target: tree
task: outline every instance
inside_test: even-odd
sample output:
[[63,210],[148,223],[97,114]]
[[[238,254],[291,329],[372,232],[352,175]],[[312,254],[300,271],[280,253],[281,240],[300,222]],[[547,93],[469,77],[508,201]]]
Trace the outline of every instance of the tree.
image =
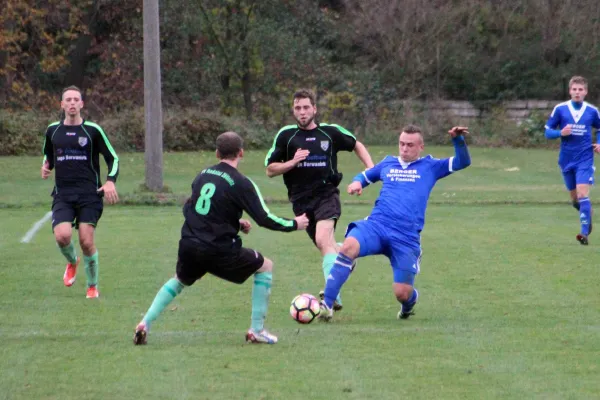
[[198,2],[198,6],[202,15],[207,34],[213,42],[220,60],[220,79],[226,102],[225,108],[230,107],[230,85],[232,77],[240,80],[246,116],[248,120],[252,120],[252,97],[251,46],[248,39],[255,18],[254,11],[257,1],[229,0],[220,8],[214,11],[207,9],[203,1]]
[[163,131],[161,91],[159,15],[158,0],[144,0],[143,5],[144,45],[144,92],[145,126],[146,133],[145,140],[145,159],[146,187],[152,191],[161,191],[163,187],[163,148],[162,135]]

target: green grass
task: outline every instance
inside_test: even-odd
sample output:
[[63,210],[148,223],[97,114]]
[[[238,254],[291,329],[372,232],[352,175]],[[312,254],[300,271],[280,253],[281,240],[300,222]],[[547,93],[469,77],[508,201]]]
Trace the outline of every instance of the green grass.
[[[0,210],[0,399],[402,399],[582,399],[597,398],[600,391],[600,297],[597,280],[600,255],[594,234],[588,247],[578,245],[573,237],[578,230],[577,213],[569,206],[556,169],[554,152],[473,149],[473,167],[440,182],[433,194],[422,239],[424,255],[417,283],[421,296],[416,315],[405,322],[394,319],[399,307],[391,293],[391,271],[384,257],[363,258],[343,291],[345,309],[329,324],[298,325],[288,315],[289,301],[300,292],[316,293],[323,287],[320,258],[304,233],[279,234],[256,227],[243,241],[275,261],[274,284],[267,326],[280,337],[277,346],[246,346],[242,338],[249,325],[251,284],[234,285],[209,277],[182,292],[154,324],[146,347],[134,347],[131,342],[133,329],[163,283],[173,275],[178,237],[182,219],[180,207],[107,206],[96,235],[100,254],[100,300],[85,300],[85,275],[82,270],[72,289],[61,285],[64,262],[46,225],[28,245],[19,243],[21,236],[49,209],[48,184],[37,179],[38,159],[0,158],[0,203],[13,207]],[[185,193],[195,174],[210,158],[206,154],[167,154],[166,182],[177,193]],[[142,181],[141,155],[122,155],[123,175],[118,186],[125,197]],[[337,237],[349,222],[368,215],[370,205],[346,204]],[[268,196],[285,199],[281,183],[264,177],[264,183],[256,179]],[[258,154],[250,154],[242,168],[254,177],[264,176]],[[288,205],[272,205],[271,210],[282,217],[292,214]],[[343,159],[345,170],[357,170],[350,159]],[[452,150],[438,147],[433,154],[447,155]],[[518,172],[504,172],[503,167],[520,167]]]
[[[432,194],[431,202],[435,203],[540,204],[558,204],[568,201],[557,165],[557,151],[522,149],[495,149],[471,148],[473,163],[468,172],[440,181]],[[0,207],[44,206],[49,203],[53,182],[40,180],[41,157],[0,157]],[[171,198],[178,200],[188,194],[191,182],[197,172],[216,161],[213,153],[164,153],[164,183],[172,190],[170,194],[157,196],[162,200]],[[148,195],[138,191],[144,180],[144,155],[135,153],[120,154],[120,175],[117,186],[121,198],[128,204],[148,203]],[[281,177],[267,178],[263,164],[266,151],[248,151],[240,166],[241,170],[253,179],[259,186],[264,196],[272,200],[286,201],[286,192]],[[340,187],[344,189],[354,175],[363,169],[353,153],[340,153],[340,171],[344,172],[344,181]],[[379,190],[368,190],[358,199],[343,193],[342,200],[348,203],[372,204]],[[375,163],[389,154],[396,155],[398,149],[372,146],[370,150]],[[440,158],[451,156],[454,152],[451,146],[426,148],[426,152]],[[106,174],[105,164],[103,168],[102,175]]]

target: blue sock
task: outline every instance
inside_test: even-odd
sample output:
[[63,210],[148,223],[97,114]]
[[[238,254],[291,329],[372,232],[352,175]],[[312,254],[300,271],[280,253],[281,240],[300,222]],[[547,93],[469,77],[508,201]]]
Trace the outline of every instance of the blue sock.
[[[329,275],[332,268],[337,258],[337,253],[327,253],[323,258],[323,262],[322,267],[324,275],[325,281]],[[339,293],[336,299],[337,303],[341,305],[342,305],[341,295],[340,297]]]
[[416,288],[413,288],[413,292],[410,299],[407,301],[402,303],[403,308],[403,312],[410,312],[416,303],[418,298],[418,292]]
[[406,305],[415,304],[418,298],[418,292],[416,288],[413,288],[413,292],[409,300],[401,304]]
[[339,253],[333,266],[329,274],[326,279],[326,284],[324,293],[325,303],[329,308],[332,308],[335,301],[338,296],[342,286],[350,276],[353,260],[341,253]]
[[264,321],[267,313],[270,294],[271,293],[272,277],[272,272],[262,272],[254,274],[254,283],[252,293],[252,295],[251,329],[255,332],[260,332],[264,327]]
[[589,234],[589,230],[591,213],[591,203],[589,197],[579,198],[580,211],[581,234],[586,236]]
[[574,208],[578,211],[580,210],[580,205],[578,201],[573,201],[572,204]]

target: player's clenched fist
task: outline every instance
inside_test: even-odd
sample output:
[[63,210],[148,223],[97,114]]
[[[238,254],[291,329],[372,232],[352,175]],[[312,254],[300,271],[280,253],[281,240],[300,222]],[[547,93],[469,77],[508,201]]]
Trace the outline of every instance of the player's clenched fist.
[[362,184],[359,182],[355,181],[348,185],[347,190],[348,194],[353,195],[355,194],[359,196],[362,194]]
[[309,219],[306,216],[306,214],[302,214],[302,215],[295,217],[295,219],[297,226],[297,230],[305,230],[309,223]]
[[452,128],[448,131],[448,132],[452,138],[454,138],[461,135],[468,134],[468,127],[457,126]]
[[302,149],[298,149],[295,154],[293,160],[295,164],[297,164],[306,159],[310,153],[309,150]]
[[248,234],[250,231],[252,226],[250,221],[244,219],[240,219],[239,221],[240,225],[240,229],[244,234]]

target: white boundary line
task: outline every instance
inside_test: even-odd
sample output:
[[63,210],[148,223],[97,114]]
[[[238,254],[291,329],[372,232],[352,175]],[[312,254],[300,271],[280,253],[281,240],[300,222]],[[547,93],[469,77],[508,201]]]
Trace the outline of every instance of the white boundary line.
[[43,218],[36,222],[32,227],[23,237],[20,242],[23,243],[28,243],[32,240],[35,235],[41,228],[46,222],[50,220],[52,216],[52,212],[50,211],[45,214]]

